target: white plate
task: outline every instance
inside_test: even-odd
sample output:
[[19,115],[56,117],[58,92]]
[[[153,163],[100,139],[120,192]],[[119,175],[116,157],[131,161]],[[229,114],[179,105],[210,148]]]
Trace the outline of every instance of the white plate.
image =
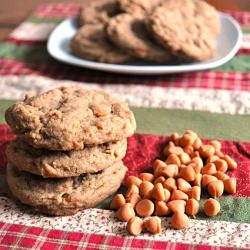
[[98,70],[120,73],[137,74],[165,74],[183,72],[202,70],[217,67],[229,61],[236,53],[240,47],[242,39],[242,33],[239,24],[231,17],[220,12],[220,17],[222,26],[221,31],[218,37],[217,42],[216,55],[212,59],[202,62],[177,65],[144,65],[122,64],[117,64],[101,63],[82,59],[71,54],[69,48],[69,44],[70,40],[76,32],[77,28],[75,23],[75,19],[67,19],[58,25],[53,31],[48,39],[47,48],[50,55],[60,61],[70,64],[88,68]]

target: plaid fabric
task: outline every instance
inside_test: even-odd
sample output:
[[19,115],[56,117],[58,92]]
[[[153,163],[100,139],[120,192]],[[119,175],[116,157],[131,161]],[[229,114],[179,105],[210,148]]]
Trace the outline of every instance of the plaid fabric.
[[48,64],[24,63],[8,59],[0,59],[0,75],[14,75],[18,76],[27,75],[40,75],[50,77],[54,79],[59,79],[79,81],[91,83],[102,83],[117,84],[121,83],[132,84],[145,84],[153,86],[160,86],[168,88],[172,87],[183,88],[204,88],[232,90],[250,91],[250,73],[246,72],[219,72],[209,71],[175,74],[166,76],[162,75],[158,76],[130,76],[121,74],[117,74],[98,72],[92,70],[74,67],[56,62],[52,65]]
[[[194,249],[194,246],[185,244],[177,243],[136,239],[136,237],[128,239],[123,237],[99,235],[92,234],[92,235],[80,233],[67,232],[58,230],[47,230],[35,227],[27,227],[23,225],[0,223],[0,243],[1,249],[25,249],[29,248],[34,249],[49,249],[47,250],[56,249],[101,249],[158,249],[156,250],[165,249],[188,250]],[[209,250],[215,249],[214,247],[200,244],[196,249],[201,250]],[[234,249],[229,247],[215,247],[217,249],[224,250]]]

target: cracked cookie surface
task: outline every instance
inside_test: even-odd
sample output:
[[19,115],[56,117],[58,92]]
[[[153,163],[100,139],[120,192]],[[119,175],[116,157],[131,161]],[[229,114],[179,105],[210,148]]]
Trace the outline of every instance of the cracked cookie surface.
[[106,23],[109,19],[109,18],[119,13],[119,7],[118,0],[92,0],[87,3],[81,6],[80,9],[77,19],[78,26],[80,27],[87,24]]
[[93,207],[97,205],[106,198],[118,190],[127,170],[121,161],[116,163],[112,166],[94,174],[88,174],[75,177],[71,177],[60,179],[44,179],[41,177],[17,170],[15,166],[8,164],[7,169],[7,182],[12,195],[19,201],[24,204],[29,205],[35,210],[44,213],[54,215],[70,215],[75,213],[82,209]]
[[121,140],[133,134],[135,130],[136,126],[134,115],[126,103],[116,99],[102,90],[89,90],[76,87],[61,87],[32,97],[28,97],[22,102],[18,102],[9,107],[5,114],[5,119],[14,132],[19,135],[20,138],[36,148],[45,148],[51,150],[58,150],[63,151],[83,149],[85,145],[94,145]]
[[196,0],[178,0],[174,1],[168,1],[162,6],[156,8],[150,16],[147,23],[150,30],[157,41],[168,49],[174,54],[181,58],[198,61],[202,61],[210,58],[214,55],[216,47],[216,37],[220,30],[220,22],[218,14],[215,8],[211,6],[204,1]]
[[169,62],[172,60],[172,56],[170,54],[167,49],[163,48],[151,40],[151,38],[147,30],[144,22],[144,18],[139,18],[134,16],[130,14],[124,13],[111,18],[108,24],[107,28],[107,32],[108,36],[113,43],[122,48],[135,57],[143,59],[154,62]]
[[121,11],[132,14],[133,16],[137,16],[139,17],[144,16],[151,13],[154,8],[162,2],[162,0],[119,0],[119,3]]
[[133,60],[132,56],[122,50],[111,43],[108,39],[105,30],[105,25],[101,23],[96,24],[89,24],[85,25],[77,31],[77,32],[71,40],[70,45],[71,52],[75,55],[84,59],[92,60],[100,62],[113,63],[123,63],[128,62]]
[[17,138],[8,145],[6,151],[6,155],[9,162],[17,167],[21,171],[25,171],[34,174],[42,176],[45,178],[60,178],[76,176],[86,173],[94,173],[104,169],[121,160],[126,155],[127,140],[125,139],[121,141],[113,142],[90,147],[88,146],[81,150],[63,151],[52,151],[44,149],[36,149],[21,140]]

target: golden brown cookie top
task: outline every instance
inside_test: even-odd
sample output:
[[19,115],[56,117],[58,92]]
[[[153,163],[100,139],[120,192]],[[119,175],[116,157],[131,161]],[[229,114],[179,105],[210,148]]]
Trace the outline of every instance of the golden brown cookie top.
[[91,24],[104,23],[108,21],[110,17],[111,17],[119,13],[119,7],[118,0],[92,0],[85,3],[85,4],[80,7],[80,10],[77,19],[78,26],[80,27],[86,24]]
[[176,55],[189,58],[200,61],[208,59],[212,57],[214,53],[216,44],[216,37],[220,29],[220,22],[218,14],[214,8],[203,1],[197,0],[178,0],[174,1],[167,1],[164,6],[157,7],[149,18],[148,22],[148,26],[155,38],[159,43],[167,48]]
[[6,111],[5,116],[7,122],[15,133],[19,135],[25,141],[36,148],[46,148],[50,150],[78,150],[84,148],[85,145],[95,145],[113,141],[121,140],[133,134],[135,130],[136,126],[134,115],[125,102],[120,101],[101,90],[90,90],[77,87],[60,87],[32,97],[26,98],[24,101],[15,103]]
[[162,1],[163,0],[119,0],[119,3],[121,11],[128,13],[129,13],[135,16],[140,17],[150,14],[155,7],[159,5]]
[[160,46],[153,41],[146,27],[145,19],[140,17],[136,17],[128,13],[124,13],[111,18],[108,24],[107,29],[107,33],[110,39],[113,43],[122,48],[132,55],[139,58],[154,62],[170,62],[172,58],[168,50]]

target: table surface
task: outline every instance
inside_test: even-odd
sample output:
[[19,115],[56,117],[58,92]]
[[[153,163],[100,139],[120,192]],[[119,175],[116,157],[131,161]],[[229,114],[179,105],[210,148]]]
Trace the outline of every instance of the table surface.
[[[210,70],[168,75],[146,76],[107,73],[66,65],[51,58],[45,49],[49,34],[60,22],[66,18],[75,16],[79,10],[79,6],[73,3],[48,5],[42,0],[43,5],[30,12],[36,5],[37,1],[18,1],[13,11],[18,11],[15,22],[9,14],[0,15],[0,18],[6,18],[11,25],[17,26],[6,39],[0,42],[0,124],[0,173],[0,249],[8,249],[12,247],[18,249],[80,249],[86,247],[90,249],[193,249],[198,246],[202,249],[211,249],[250,248],[250,92],[250,12],[227,12],[238,21],[243,31],[243,42],[239,51],[230,61],[219,67]],[[27,92],[42,92],[55,87],[72,84],[90,88],[101,88],[128,102],[135,115],[137,123],[136,134],[129,138],[127,153],[124,162],[128,168],[128,175],[137,174],[141,171],[148,170],[155,158],[160,156],[159,150],[163,147],[167,136],[174,132],[182,133],[187,129],[195,130],[205,143],[209,139],[221,140],[223,153],[230,155],[238,164],[238,168],[230,173],[237,178],[237,192],[233,195],[224,195],[218,199],[221,205],[221,212],[214,218],[208,219],[201,210],[196,219],[192,219],[188,228],[184,230],[175,230],[170,227],[168,218],[162,218],[162,233],[154,236],[145,233],[140,237],[130,237],[126,231],[125,224],[114,219],[114,212],[107,209],[110,199],[106,200],[96,208],[84,210],[73,216],[65,217],[51,217],[35,213],[29,208],[16,203],[6,197],[5,189],[6,185],[5,177],[6,163],[5,149],[9,141],[13,139],[13,134],[4,122],[4,113],[8,106],[24,97]],[[9,3],[0,4],[2,12],[2,6],[11,6],[11,1],[4,1]],[[24,13],[23,9],[28,2],[29,9]],[[200,203],[202,207],[206,198],[206,193]],[[20,23],[28,11],[29,15]]]

